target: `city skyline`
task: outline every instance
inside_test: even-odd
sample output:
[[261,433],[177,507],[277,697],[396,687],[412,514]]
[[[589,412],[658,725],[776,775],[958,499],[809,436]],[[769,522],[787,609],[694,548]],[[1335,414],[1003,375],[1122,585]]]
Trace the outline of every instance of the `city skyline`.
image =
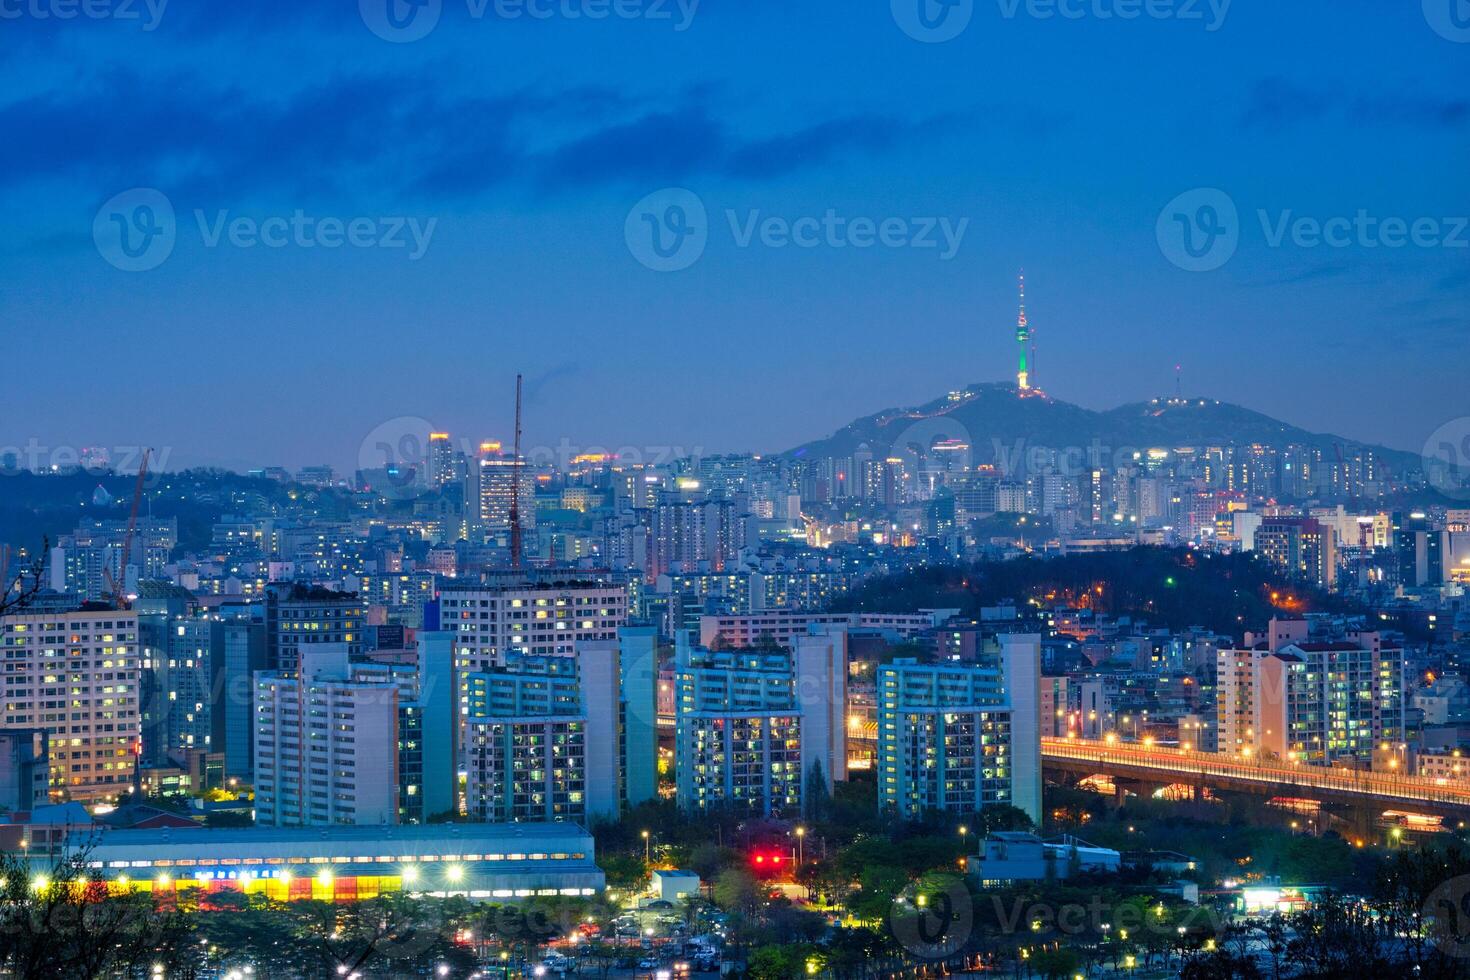
[[[418,462],[432,481],[431,437],[446,439],[454,453],[472,457],[490,452],[492,457],[513,456],[509,438],[514,423],[470,430],[441,428],[436,418],[410,415],[383,420],[360,437],[326,435],[321,443],[302,447],[298,457],[230,458],[191,447],[129,444],[108,445],[95,439],[52,445],[35,441],[28,444],[0,444],[0,464],[13,455],[17,470],[43,472],[50,461],[54,468],[112,469],[121,474],[135,474],[144,449],[150,453],[150,473],[162,474],[200,467],[218,467],[242,474],[273,467],[296,471],[303,468],[330,466],[338,479],[350,479],[355,471],[372,469],[387,462]],[[564,433],[548,440],[541,438],[533,419],[521,455],[533,467],[564,470],[579,456],[606,456],[630,465],[667,465],[679,460],[697,460],[710,456],[782,456],[801,452],[806,445],[822,443],[855,423],[915,409],[951,394],[975,389],[1016,388],[1015,378],[975,382],[907,405],[872,406],[853,419],[823,432],[811,432],[794,443],[777,448],[740,446],[712,447],[696,441],[687,445],[614,439],[608,442],[579,441]],[[1139,399],[1085,410],[1100,412],[1149,403],[1202,404],[1233,404],[1204,393],[1185,392],[1182,398],[1162,390]],[[1420,449],[1376,444],[1342,431],[1310,433],[1346,445],[1359,445],[1419,456]],[[1065,405],[1074,405],[1038,383],[1029,385],[1025,395]],[[1084,454],[1094,434],[1077,442]],[[1120,447],[1102,443],[1103,451]],[[1291,426],[1291,419],[1272,419]],[[1254,412],[1252,405],[1234,405]]]

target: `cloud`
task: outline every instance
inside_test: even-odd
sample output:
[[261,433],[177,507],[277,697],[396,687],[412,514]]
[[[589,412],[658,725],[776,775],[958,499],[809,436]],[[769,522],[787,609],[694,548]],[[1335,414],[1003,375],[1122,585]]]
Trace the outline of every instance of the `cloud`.
[[1331,91],[1315,88],[1278,77],[1260,80],[1252,89],[1241,117],[1243,125],[1253,128],[1273,128],[1339,117],[1344,121],[1365,125],[1400,125],[1426,129],[1461,128],[1470,120],[1470,99],[1402,93],[1353,94],[1337,90]]
[[609,184],[670,182],[701,174],[762,181],[830,163],[846,154],[882,151],[915,134],[943,125],[941,120],[911,121],[873,114],[833,116],[776,135],[740,133],[722,116],[708,90],[695,89],[637,99],[607,87],[529,88],[486,96],[424,87],[411,78],[385,74],[347,74],[288,93],[269,97],[235,86],[218,88],[186,74],[145,80],[128,70],[113,70],[69,91],[28,97],[0,106],[0,131],[27,133],[0,160],[0,190],[43,179],[74,179],[105,195],[130,186],[158,186],[184,206],[238,201],[258,193],[288,193],[304,199],[416,196],[435,201],[471,198],[511,182],[544,193]]

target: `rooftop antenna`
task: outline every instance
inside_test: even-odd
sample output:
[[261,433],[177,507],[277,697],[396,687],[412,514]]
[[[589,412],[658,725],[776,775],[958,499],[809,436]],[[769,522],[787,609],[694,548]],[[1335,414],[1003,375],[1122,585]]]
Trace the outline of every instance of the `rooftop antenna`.
[[521,482],[522,390],[522,375],[518,373],[516,379],[516,386],[512,493],[510,511],[510,528],[511,538],[510,545],[512,569],[519,569],[521,565],[522,539],[519,504]]

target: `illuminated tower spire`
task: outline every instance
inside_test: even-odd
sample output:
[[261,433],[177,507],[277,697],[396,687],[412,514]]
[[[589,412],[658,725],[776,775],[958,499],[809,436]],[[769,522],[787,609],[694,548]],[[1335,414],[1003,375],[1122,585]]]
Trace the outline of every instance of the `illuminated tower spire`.
[[1029,389],[1027,344],[1030,338],[1030,331],[1025,309],[1025,293],[1024,270],[1019,277],[1020,304],[1016,335],[1019,347],[1018,389],[1024,392]]

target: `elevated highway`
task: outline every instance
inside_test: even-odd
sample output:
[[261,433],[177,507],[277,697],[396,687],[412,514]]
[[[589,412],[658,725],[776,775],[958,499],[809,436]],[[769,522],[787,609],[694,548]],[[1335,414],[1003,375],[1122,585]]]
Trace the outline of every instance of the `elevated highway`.
[[1041,741],[1043,768],[1076,776],[1105,775],[1127,782],[1158,786],[1177,784],[1267,796],[1314,800],[1322,803],[1409,811],[1460,820],[1470,820],[1470,787],[1431,778],[1236,757],[1139,743],[1043,737]]

